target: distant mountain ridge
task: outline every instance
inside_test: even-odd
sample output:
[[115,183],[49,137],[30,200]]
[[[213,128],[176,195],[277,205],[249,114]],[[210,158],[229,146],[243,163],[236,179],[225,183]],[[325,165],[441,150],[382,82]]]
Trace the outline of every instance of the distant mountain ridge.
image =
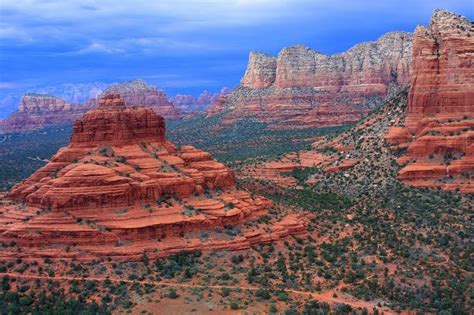
[[137,79],[121,83],[113,84],[102,90],[95,88],[89,91],[89,97],[86,102],[79,104],[67,101],[60,97],[47,94],[33,93],[28,93],[21,98],[17,111],[12,114],[6,119],[0,121],[0,130],[6,132],[24,131],[38,129],[46,126],[70,123],[81,117],[87,111],[98,106],[98,97],[108,94],[121,94],[127,106],[144,105],[152,107],[156,113],[166,118],[172,119],[176,119],[181,117],[179,110],[174,107],[172,103],[168,101],[165,93],[154,86],[148,84],[143,80]]
[[[80,84],[64,84],[59,86],[34,89],[20,97],[12,95],[4,99],[4,107],[17,106],[16,112],[7,111],[11,115],[0,122],[0,131],[11,132],[37,129],[49,125],[54,125],[72,122],[80,117],[87,111],[97,106],[99,97],[109,94],[121,94],[127,106],[145,105],[154,109],[156,113],[167,119],[177,119],[183,117],[183,114],[190,114],[204,111],[215,103],[220,97],[230,94],[232,90],[226,87],[222,88],[219,93],[212,94],[205,89],[198,97],[188,94],[179,94],[168,98],[165,92],[141,79],[135,79],[129,81],[108,85],[104,83]],[[2,104],[0,99],[0,112],[2,109]]]
[[44,86],[31,88],[27,89],[25,93],[11,93],[4,95],[0,98],[0,119],[6,117],[14,112],[18,106],[23,95],[30,94],[52,95],[63,99],[65,102],[73,104],[83,104],[89,99],[97,97],[110,84],[103,82],[91,82],[89,83],[67,83],[51,86]]
[[219,97],[230,94],[232,91],[229,87],[224,87],[217,93],[211,93],[205,89],[197,98],[190,94],[178,94],[168,99],[172,102],[178,109],[184,113],[188,113],[205,111],[217,101]]

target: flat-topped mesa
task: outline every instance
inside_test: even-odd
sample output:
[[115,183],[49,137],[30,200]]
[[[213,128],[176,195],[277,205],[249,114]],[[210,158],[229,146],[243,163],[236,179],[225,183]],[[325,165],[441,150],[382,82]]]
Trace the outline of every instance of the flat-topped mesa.
[[386,85],[393,81],[403,84],[409,81],[411,56],[411,34],[402,32],[390,32],[380,37],[377,41],[361,43],[342,53],[331,55],[326,55],[302,45],[296,45],[282,49],[276,58],[259,52],[251,52],[247,69],[245,74],[241,81],[241,86],[255,89],[268,87],[273,85],[277,88],[301,88],[305,87],[320,88],[332,87],[344,90],[344,87],[351,87],[359,85],[374,85],[378,90],[372,92],[386,91]]
[[83,115],[89,108],[85,106],[81,106],[76,104],[71,104],[58,97],[44,94],[29,93],[22,97],[17,111],[11,114],[10,117],[0,121],[0,130],[7,132],[24,131],[37,129],[49,125],[58,125],[72,122]]
[[326,55],[304,46],[298,45],[282,49],[276,58],[259,52],[250,52],[247,68],[238,88],[226,98],[223,103],[219,102],[208,110],[208,117],[224,111],[223,125],[228,125],[246,117],[253,116],[275,128],[281,129],[290,128],[304,128],[334,126],[357,121],[369,112],[387,96],[390,87],[393,83],[403,85],[408,82],[410,74],[412,34],[403,32],[391,32],[380,37],[377,41],[361,43],[342,53],[331,55]]
[[20,104],[18,108],[18,112],[23,113],[38,113],[42,112],[67,111],[71,111],[71,105],[62,99],[58,97],[50,95],[44,94],[37,94],[32,93],[24,95],[21,99]]
[[134,108],[134,107],[127,108],[119,94],[109,94],[100,99],[98,108],[88,112],[80,119],[75,122],[72,136],[71,137],[71,147],[92,147],[103,144],[118,146],[129,145],[133,143],[152,142],[165,142],[165,123],[163,118],[155,113],[152,109],[141,107]]

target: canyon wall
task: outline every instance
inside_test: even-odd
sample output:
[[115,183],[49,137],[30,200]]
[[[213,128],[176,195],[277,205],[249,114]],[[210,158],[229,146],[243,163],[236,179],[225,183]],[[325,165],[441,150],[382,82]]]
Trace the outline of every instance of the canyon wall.
[[391,83],[402,85],[409,81],[411,60],[412,38],[410,33],[392,32],[380,37],[377,41],[362,43],[343,53],[332,55],[326,55],[300,45],[283,49],[276,58],[259,52],[251,52],[247,69],[238,88],[228,96],[224,104],[218,103],[208,110],[208,116],[225,111],[224,124],[228,124],[247,116],[256,116],[259,120],[270,123],[276,128],[305,128],[338,125],[356,121],[369,112],[386,96]]
[[404,123],[392,128],[386,136],[387,141],[397,148],[406,149],[406,153],[398,160],[403,166],[399,177],[409,185],[418,186],[439,187],[446,190],[458,189],[465,192],[474,192],[473,175],[474,171],[474,24],[466,18],[443,10],[436,10],[433,15],[429,27],[417,26],[413,42],[413,73],[406,118]]

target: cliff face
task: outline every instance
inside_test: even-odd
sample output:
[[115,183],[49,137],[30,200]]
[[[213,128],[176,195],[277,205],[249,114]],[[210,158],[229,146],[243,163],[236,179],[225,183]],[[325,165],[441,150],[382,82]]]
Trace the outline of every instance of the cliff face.
[[[413,72],[409,91],[405,89],[395,94],[390,93],[388,99],[382,110],[376,112],[349,130],[334,137],[327,137],[313,143],[313,149],[288,154],[274,161],[262,162],[244,168],[241,175],[245,177],[255,178],[274,182],[281,186],[295,187],[299,182],[286,174],[297,168],[315,167],[319,169],[318,173],[307,179],[306,184],[321,183],[322,187],[328,187],[332,185],[335,190],[351,196],[356,194],[365,195],[387,189],[401,181],[407,185],[425,187],[437,188],[447,191],[459,191],[465,193],[474,193],[474,99],[472,94],[474,90],[474,25],[465,18],[446,11],[434,11],[429,28],[418,26],[413,39]],[[343,175],[345,182],[342,186],[339,178],[335,185],[328,174],[340,171]],[[365,186],[369,182],[371,187]]]
[[[102,255],[114,256],[117,242],[140,243],[137,247],[131,246],[130,250],[138,253],[156,248],[156,239],[169,238],[169,242],[163,241],[170,254],[176,250],[194,250],[207,248],[205,244],[188,244],[180,238],[185,233],[240,223],[264,214],[272,204],[265,199],[236,189],[233,171],[213,159],[210,154],[190,146],[184,146],[178,149],[165,138],[164,119],[148,108],[127,108],[119,95],[112,94],[101,99],[99,107],[90,111],[75,123],[70,145],[59,150],[48,163],[23,182],[16,185],[9,194],[9,201],[1,202],[0,221],[0,241],[13,241],[20,246],[29,247],[24,252],[31,256],[33,252],[51,253],[49,246],[72,246],[77,255],[81,256],[85,250]],[[225,249],[241,248],[250,245],[250,239],[242,237],[233,241],[217,243],[218,248]],[[283,225],[273,237],[290,234],[291,229],[301,230],[301,223],[288,229]],[[255,233],[248,235],[256,241],[266,241]],[[55,257],[64,257],[67,253],[59,251]],[[20,207],[24,208],[20,217],[16,216]],[[122,251],[119,255],[127,257]]]
[[443,113],[472,113],[474,100],[474,78],[473,53],[474,49],[473,24],[466,18],[457,16],[449,12],[439,10],[434,13],[428,28],[419,25],[414,34],[412,86],[409,97],[409,116]]
[[241,86],[252,88],[254,89],[271,87],[275,81],[276,72],[277,66],[277,61],[274,57],[258,52],[251,52],[249,56],[249,60],[247,68],[244,76],[241,81]]
[[398,160],[404,166],[400,173],[400,178],[409,185],[419,186],[440,187],[447,190],[459,189],[466,192],[474,192],[474,185],[472,179],[474,172],[474,29],[472,22],[465,18],[446,11],[436,10],[433,15],[429,27],[418,26],[415,32],[413,44],[413,68],[412,85],[409,93],[408,112],[404,123],[391,129],[385,138],[396,147],[406,149],[406,153]]
[[[228,122],[247,116],[253,115],[265,122],[274,123],[276,127],[309,127],[337,125],[358,120],[362,116],[372,109],[376,101],[385,97],[390,83],[406,84],[410,76],[411,52],[411,34],[395,32],[386,34],[374,42],[363,43],[355,46],[344,53],[328,56],[302,46],[296,46],[283,49],[276,58],[260,53],[251,52],[247,69],[239,87],[228,98],[222,107],[230,112],[226,117]],[[211,108],[208,115],[214,115],[218,110]]]

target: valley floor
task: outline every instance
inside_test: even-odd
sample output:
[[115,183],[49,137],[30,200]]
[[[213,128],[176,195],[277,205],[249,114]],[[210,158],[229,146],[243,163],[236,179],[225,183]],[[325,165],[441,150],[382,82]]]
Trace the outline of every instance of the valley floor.
[[[387,111],[401,115],[406,104],[406,95],[401,94],[396,101],[373,113],[354,128],[346,127],[289,131],[269,131],[263,124],[250,120],[243,120],[232,129],[220,129],[218,116],[209,121],[197,118],[169,123],[168,137],[177,144],[190,144],[207,151],[237,171],[239,187],[274,200],[275,207],[258,221],[269,225],[289,213],[307,213],[310,218],[306,234],[267,244],[259,244],[248,250],[233,252],[226,251],[178,254],[164,259],[152,260],[144,256],[141,262],[115,262],[104,259],[91,262],[37,260],[27,259],[0,263],[2,275],[2,308],[13,311],[25,310],[66,309],[73,306],[98,312],[138,313],[157,312],[168,314],[187,312],[194,314],[213,312],[217,314],[240,312],[300,314],[311,311],[348,313],[355,310],[359,313],[376,312],[421,312],[467,314],[472,308],[471,298],[473,269],[470,254],[473,249],[470,240],[473,196],[433,189],[406,187],[396,178],[400,167],[396,162],[398,152],[389,149],[382,136],[391,124]],[[27,151],[15,150],[8,138],[0,145],[3,159],[9,159],[8,165],[30,164],[31,171],[43,163],[24,159],[25,156],[44,158],[69,136],[67,127],[60,133],[46,131],[44,138],[31,135],[12,136],[21,150],[34,140],[39,147]],[[241,226],[212,232],[228,238],[238,237]],[[3,189],[21,178],[9,176],[7,167],[2,167]],[[314,165],[315,157],[330,158],[332,164]],[[358,149],[349,156],[342,149],[356,145]],[[338,142],[338,150],[330,146]],[[1,244],[6,247],[16,244]],[[345,160],[354,161],[346,165]],[[43,301],[42,306],[35,301]]]

